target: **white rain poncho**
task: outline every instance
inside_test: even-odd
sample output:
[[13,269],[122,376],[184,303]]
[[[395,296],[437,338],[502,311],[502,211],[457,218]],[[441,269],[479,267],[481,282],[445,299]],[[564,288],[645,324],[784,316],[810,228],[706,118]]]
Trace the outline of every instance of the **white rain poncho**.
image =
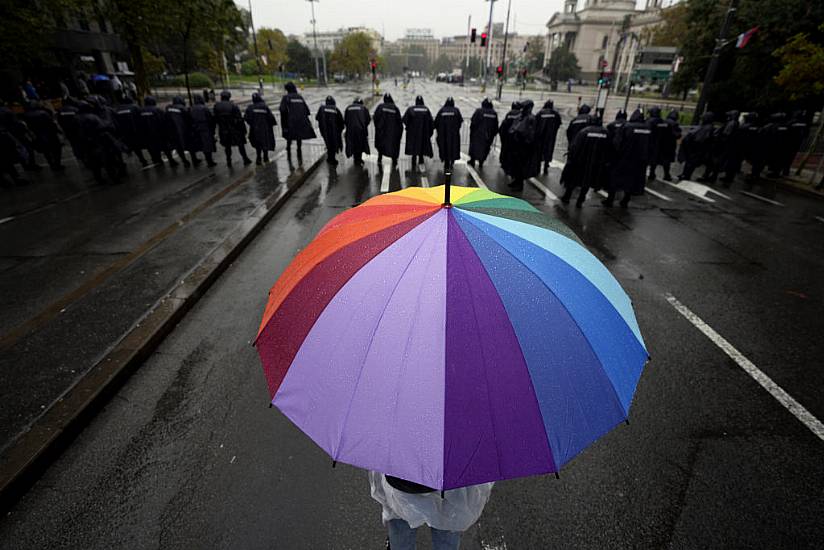
[[371,496],[382,505],[382,520],[384,525],[393,519],[403,519],[414,529],[426,524],[435,529],[453,531],[464,531],[478,520],[491,494],[493,482],[445,491],[443,498],[440,491],[421,494],[406,493],[393,488],[379,472],[369,471],[368,475],[371,489]]

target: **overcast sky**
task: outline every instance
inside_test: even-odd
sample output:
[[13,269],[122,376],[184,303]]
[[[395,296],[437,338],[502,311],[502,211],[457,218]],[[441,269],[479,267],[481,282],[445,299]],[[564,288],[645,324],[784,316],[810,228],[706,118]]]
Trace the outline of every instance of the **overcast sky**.
[[[315,6],[318,30],[334,30],[341,27],[364,26],[373,28],[390,40],[394,40],[403,36],[407,28],[430,28],[435,36],[465,35],[467,26],[467,16],[472,15],[472,26],[480,29],[488,21],[489,3],[483,0],[321,0]],[[311,7],[307,0],[252,0],[252,9],[256,27],[278,27],[287,34],[300,34],[311,31]],[[563,0],[512,0],[512,11],[510,29],[522,34],[544,34],[546,21],[557,11],[562,11]],[[507,0],[497,0],[494,6],[494,21],[505,22]],[[248,1],[236,0],[239,5],[248,7]]]

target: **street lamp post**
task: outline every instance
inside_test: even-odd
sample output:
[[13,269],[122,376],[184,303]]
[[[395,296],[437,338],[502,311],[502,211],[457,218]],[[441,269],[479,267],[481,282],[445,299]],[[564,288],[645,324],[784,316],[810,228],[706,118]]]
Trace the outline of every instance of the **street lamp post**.
[[484,90],[488,82],[489,70],[491,63],[493,32],[493,14],[494,2],[497,0],[484,0],[490,3],[488,26],[487,34],[488,34],[486,46],[487,50],[486,54],[486,58],[484,66]]
[[[325,68],[324,71],[324,79],[321,78],[321,73],[319,61],[318,57],[320,52],[318,48],[316,30],[316,21],[314,7],[314,3],[320,0],[305,0],[310,3],[311,7],[312,17],[311,21],[313,28],[313,37],[315,61],[316,73],[316,78],[319,84],[325,84]],[[324,57],[324,67],[325,65],[325,55]]]
[[706,106],[706,91],[708,86],[712,84],[718,65],[721,51],[727,42],[725,41],[727,33],[737,10],[739,0],[731,0],[715,46],[713,50],[709,65],[706,72],[704,81],[695,110],[693,120],[693,125],[699,125],[701,117]]

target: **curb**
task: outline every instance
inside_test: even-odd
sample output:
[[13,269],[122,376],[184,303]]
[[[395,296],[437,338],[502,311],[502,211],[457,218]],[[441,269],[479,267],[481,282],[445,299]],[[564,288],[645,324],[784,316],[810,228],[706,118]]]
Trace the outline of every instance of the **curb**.
[[165,295],[79,380],[36,421],[27,432],[18,436],[0,456],[0,512],[5,512],[18,502],[21,498],[82,431],[85,427],[153,352],[218,278],[232,263],[297,189],[305,183],[326,158],[322,153],[307,169],[288,178],[279,191],[271,195],[195,266]]
[[[815,184],[797,183],[793,180],[787,181],[786,179],[782,178],[775,181],[785,190],[795,194],[817,199],[821,200],[824,199],[824,193],[813,190]],[[802,184],[810,188],[801,187]]]

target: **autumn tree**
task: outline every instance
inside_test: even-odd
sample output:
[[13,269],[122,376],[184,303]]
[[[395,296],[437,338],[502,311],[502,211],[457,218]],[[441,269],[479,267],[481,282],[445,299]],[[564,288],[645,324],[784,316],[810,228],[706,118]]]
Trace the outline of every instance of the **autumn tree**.
[[354,32],[346,35],[342,41],[336,46],[331,56],[331,71],[338,73],[343,73],[347,75],[361,75],[369,72],[369,67],[370,59],[376,57],[372,44],[372,40],[367,34],[360,32]]
[[279,70],[279,66],[288,64],[288,39],[280,29],[264,28],[257,30],[258,50],[260,54],[263,67],[265,72],[272,73]]

